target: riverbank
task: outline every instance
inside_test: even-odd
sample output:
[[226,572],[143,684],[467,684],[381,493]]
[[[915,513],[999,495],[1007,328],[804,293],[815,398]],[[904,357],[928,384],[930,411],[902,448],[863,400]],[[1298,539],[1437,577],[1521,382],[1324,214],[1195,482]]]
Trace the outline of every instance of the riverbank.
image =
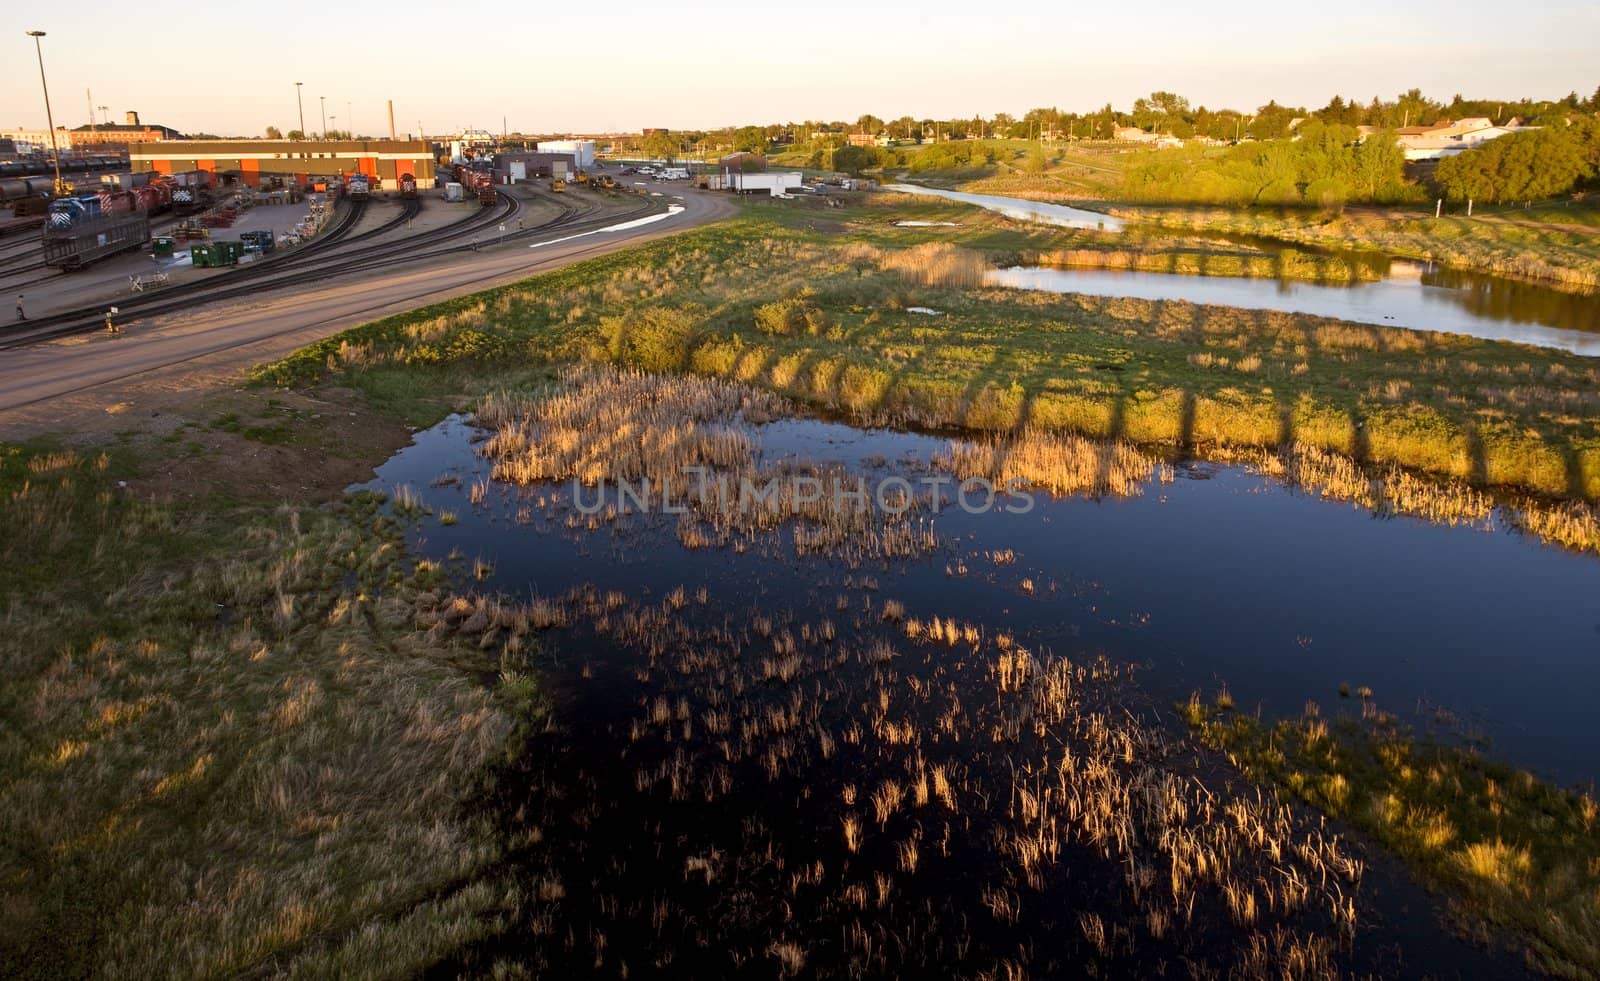
[[754,381],[825,410],[900,424],[998,432],[1027,427],[1181,448],[1274,448],[1298,443],[1379,464],[1557,498],[1600,499],[1600,364],[1558,352],[1302,316],[1166,301],[1047,295],[981,287],[986,254],[1025,245],[1037,232],[984,224],[928,232],[895,224],[930,214],[929,205],[901,211],[893,200],[843,217],[791,212],[774,221],[759,207],[748,218],[519,285],[373,323],[311,348],[260,373],[263,380],[286,385],[332,372],[402,411],[432,410],[463,392],[481,394],[483,364],[525,368],[583,358]]
[[1483,209],[1473,218],[1458,213],[1434,218],[1431,212],[1414,208],[1350,208],[1337,215],[1269,209],[1227,209],[1113,205],[1108,210],[1122,218],[1179,231],[1207,231],[1260,236],[1317,247],[1376,250],[1392,255],[1435,262],[1451,268],[1529,280],[1579,292],[1591,292],[1600,287],[1600,204],[1567,202],[1530,209],[1512,208]]

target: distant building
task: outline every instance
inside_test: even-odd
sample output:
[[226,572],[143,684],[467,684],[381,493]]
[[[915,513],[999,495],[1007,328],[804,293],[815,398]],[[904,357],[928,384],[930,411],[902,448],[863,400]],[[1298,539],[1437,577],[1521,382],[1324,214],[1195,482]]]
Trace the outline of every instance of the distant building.
[[[0,138],[12,140],[19,154],[38,153],[49,153],[52,145],[51,132],[47,129],[18,129],[0,130]],[[73,132],[59,126],[55,132],[55,142],[63,153],[70,152],[73,147]]]
[[535,148],[542,153],[569,154],[573,156],[579,169],[587,170],[593,168],[596,154],[596,142],[591,140],[556,140],[552,141],[540,141]]
[[852,133],[848,135],[848,145],[863,147],[887,147],[892,146],[894,141],[892,136],[885,134]]
[[[1458,121],[1443,119],[1431,125],[1401,127],[1395,131],[1397,141],[1409,161],[1435,160],[1454,155],[1498,137],[1536,128],[1523,126],[1521,119],[1513,119],[1503,126],[1496,125],[1488,117],[1469,117]],[[1370,134],[1370,128],[1364,128],[1363,137]]]
[[728,173],[734,172],[749,173],[765,172],[767,168],[767,161],[764,155],[743,151],[739,151],[720,157],[717,163],[719,172]]
[[495,182],[504,184],[515,183],[543,178],[573,179],[581,168],[575,155],[570,153],[514,151],[496,154],[494,158]]
[[1159,135],[1148,132],[1139,127],[1127,126],[1116,126],[1113,131],[1113,139],[1120,142],[1155,143],[1160,139]]
[[165,140],[130,147],[129,156],[131,170],[164,173],[204,170],[215,175],[234,175],[242,184],[258,185],[264,175],[283,177],[302,185],[317,177],[333,177],[362,173],[382,189],[397,190],[400,174],[411,173],[422,187],[433,184],[434,164],[432,146],[425,140],[292,141],[288,140]]
[[169,127],[156,124],[142,124],[137,111],[127,111],[124,124],[84,125],[72,130],[74,145],[79,146],[130,145],[167,140],[184,139],[183,134]]

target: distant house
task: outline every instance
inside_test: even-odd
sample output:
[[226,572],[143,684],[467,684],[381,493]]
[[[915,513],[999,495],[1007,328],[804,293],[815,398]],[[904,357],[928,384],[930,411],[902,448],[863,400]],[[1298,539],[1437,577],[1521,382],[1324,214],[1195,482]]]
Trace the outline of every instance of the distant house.
[[1113,139],[1122,142],[1131,142],[1151,145],[1163,148],[1180,147],[1184,146],[1184,141],[1169,134],[1151,133],[1137,127],[1118,126],[1113,129]]
[[1493,139],[1534,128],[1523,126],[1521,119],[1514,119],[1502,126],[1485,117],[1469,117],[1456,121],[1442,119],[1431,125],[1401,127],[1395,131],[1397,140],[1409,161],[1435,160],[1454,155]]
[[893,137],[885,134],[852,133],[848,135],[849,145],[864,147],[887,147],[893,145]]

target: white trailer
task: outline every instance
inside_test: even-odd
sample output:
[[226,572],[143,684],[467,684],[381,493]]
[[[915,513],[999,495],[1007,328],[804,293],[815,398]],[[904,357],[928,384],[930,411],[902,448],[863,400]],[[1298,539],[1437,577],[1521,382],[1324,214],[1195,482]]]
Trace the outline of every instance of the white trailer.
[[773,196],[782,196],[803,185],[803,175],[798,172],[769,172],[765,173],[729,173],[729,188],[739,193],[759,193],[764,191]]
[[457,182],[450,182],[445,184],[444,191],[444,199],[448,202],[459,202],[464,200],[464,189],[463,185]]

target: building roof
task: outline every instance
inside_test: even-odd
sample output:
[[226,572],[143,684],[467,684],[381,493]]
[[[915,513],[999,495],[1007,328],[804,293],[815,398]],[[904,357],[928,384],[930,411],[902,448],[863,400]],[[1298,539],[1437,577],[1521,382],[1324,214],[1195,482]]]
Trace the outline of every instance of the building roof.
[[164,139],[184,139],[184,134],[171,128],[158,124],[109,124],[83,125],[76,127],[73,132],[94,133],[137,133],[142,134],[149,131],[159,131]]

